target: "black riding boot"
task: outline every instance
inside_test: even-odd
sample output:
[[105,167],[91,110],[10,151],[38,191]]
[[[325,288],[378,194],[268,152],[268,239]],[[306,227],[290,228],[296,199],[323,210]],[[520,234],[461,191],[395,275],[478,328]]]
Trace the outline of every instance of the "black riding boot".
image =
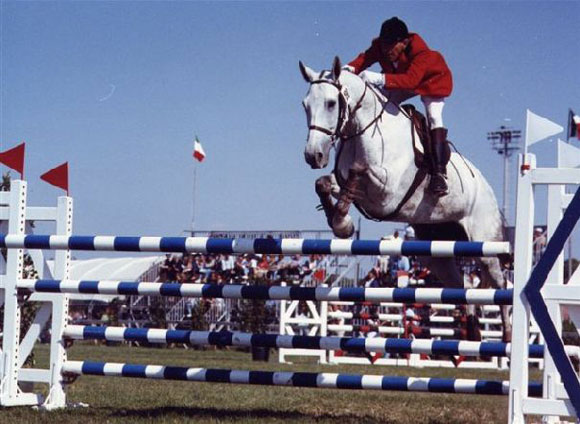
[[429,185],[429,191],[438,196],[445,196],[449,193],[447,182],[446,168],[450,155],[450,151],[447,142],[447,129],[443,128],[436,128],[430,131],[431,141],[432,172]]

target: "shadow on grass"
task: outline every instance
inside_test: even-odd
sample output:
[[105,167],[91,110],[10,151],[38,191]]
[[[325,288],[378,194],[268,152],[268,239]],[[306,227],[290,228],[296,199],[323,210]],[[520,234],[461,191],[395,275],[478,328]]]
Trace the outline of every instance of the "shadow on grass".
[[185,407],[159,407],[148,409],[133,409],[111,410],[107,408],[107,415],[112,418],[166,418],[179,416],[193,419],[196,418],[200,419],[205,418],[237,420],[247,419],[274,420],[289,420],[293,422],[298,420],[307,422],[318,421],[336,421],[340,420],[341,423],[356,422],[393,424],[401,421],[395,421],[387,420],[383,417],[372,417],[363,415],[347,414],[313,413],[311,414],[294,411],[276,411],[262,408],[250,409],[229,409],[207,408]]

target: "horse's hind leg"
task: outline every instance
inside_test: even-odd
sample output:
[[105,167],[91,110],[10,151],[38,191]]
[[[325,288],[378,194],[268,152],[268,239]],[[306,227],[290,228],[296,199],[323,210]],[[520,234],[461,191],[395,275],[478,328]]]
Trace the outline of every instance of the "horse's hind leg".
[[[470,288],[465,286],[466,284],[458,268],[454,258],[436,258],[430,257],[428,258],[420,258],[421,263],[426,264],[442,283],[445,288]],[[475,312],[475,305],[466,305],[467,315],[467,319],[465,331],[467,340],[481,341],[481,335],[478,318]]]
[[[504,289],[506,286],[506,282],[502,272],[500,262],[498,258],[487,257],[489,258],[481,258],[477,261],[480,263],[481,271],[482,284],[487,287],[491,286],[497,289]],[[507,305],[502,305],[500,308],[503,330],[502,340],[505,342],[510,342],[511,338],[512,326],[509,314],[511,308]]]

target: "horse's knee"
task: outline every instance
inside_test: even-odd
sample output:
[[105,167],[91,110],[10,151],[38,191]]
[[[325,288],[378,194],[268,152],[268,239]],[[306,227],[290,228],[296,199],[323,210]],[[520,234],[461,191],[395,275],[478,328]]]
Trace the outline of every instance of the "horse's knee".
[[334,235],[340,238],[347,238],[351,237],[354,233],[355,229],[354,224],[350,215],[341,216],[336,213],[331,221],[331,226],[333,230]]
[[318,178],[315,183],[315,190],[318,195],[327,195],[331,193],[332,188],[332,184],[331,180],[329,176],[323,176],[319,178]]
[[349,175],[359,176],[365,172],[368,168],[367,166],[363,164],[358,162],[354,162],[351,167],[349,171]]

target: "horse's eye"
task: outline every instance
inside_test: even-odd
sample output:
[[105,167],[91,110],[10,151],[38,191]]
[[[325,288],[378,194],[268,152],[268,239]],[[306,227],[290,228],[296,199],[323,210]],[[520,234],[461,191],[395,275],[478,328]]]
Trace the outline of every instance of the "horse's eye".
[[331,100],[327,101],[327,107],[330,109],[334,108],[336,105],[336,101],[334,100]]

